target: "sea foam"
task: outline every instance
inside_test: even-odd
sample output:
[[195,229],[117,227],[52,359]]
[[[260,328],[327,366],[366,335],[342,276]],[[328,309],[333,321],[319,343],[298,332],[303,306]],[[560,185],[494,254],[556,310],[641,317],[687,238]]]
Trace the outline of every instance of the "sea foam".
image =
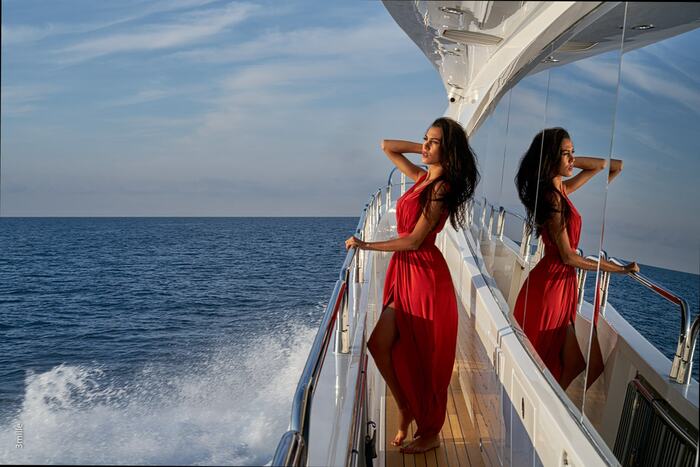
[[25,393],[21,409],[0,430],[0,464],[120,464],[261,465],[270,461],[279,438],[287,429],[293,392],[317,329],[302,325],[293,325],[285,332],[267,335],[242,343],[231,342],[217,344],[206,361],[187,361],[175,366],[145,365],[137,376],[125,382],[110,377],[110,371],[97,365],[89,366],[62,364],[42,373],[28,374],[25,380]]

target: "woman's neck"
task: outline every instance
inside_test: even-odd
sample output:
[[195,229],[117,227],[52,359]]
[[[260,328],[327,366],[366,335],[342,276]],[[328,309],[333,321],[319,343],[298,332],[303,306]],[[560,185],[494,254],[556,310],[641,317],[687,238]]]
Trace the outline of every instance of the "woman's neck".
[[442,166],[438,165],[430,165],[428,168],[428,174],[426,178],[426,182],[428,182],[436,179],[442,175],[443,170]]

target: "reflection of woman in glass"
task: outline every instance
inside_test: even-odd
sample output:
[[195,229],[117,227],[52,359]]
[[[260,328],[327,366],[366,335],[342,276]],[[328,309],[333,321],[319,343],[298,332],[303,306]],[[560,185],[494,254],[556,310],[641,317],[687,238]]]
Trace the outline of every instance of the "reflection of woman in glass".
[[[427,131],[423,144],[391,140],[383,141],[382,148],[393,163],[416,184],[397,200],[396,211],[398,238],[385,241],[365,242],[353,237],[346,240],[346,247],[394,252],[387,269],[383,298],[382,312],[367,344],[377,366],[393,395],[400,411],[399,429],[392,443],[397,446],[403,444],[411,420],[415,418],[417,426],[413,441],[400,450],[409,453],[423,452],[440,445],[440,432],[445,420],[449,385],[454,366],[457,332],[457,303],[447,263],[434,243],[437,234],[444,226],[448,217],[454,227],[464,223],[466,203],[472,196],[479,177],[475,158],[463,129],[456,121],[446,118],[438,118]],[[427,172],[406,159],[404,153],[422,153],[422,162],[430,166]]]
[[[574,325],[577,301],[577,284],[575,268],[596,270],[599,263],[582,257],[576,253],[581,229],[581,218],[568,196],[606,167],[607,160],[590,157],[574,157],[573,143],[567,131],[561,128],[550,128],[542,131],[535,136],[530,147],[522,159],[515,179],[519,196],[526,208],[528,223],[536,228],[537,235],[541,235],[545,248],[544,256],[531,271],[518,296],[513,315],[552,374],[565,389],[586,366],[576,338]],[[595,330],[592,348],[589,386],[602,371],[602,360]],[[620,273],[636,272],[640,269],[634,261],[623,268],[601,258],[600,267],[604,271]],[[608,182],[618,175],[622,167],[621,161],[612,159]],[[574,168],[583,169],[572,178]]]

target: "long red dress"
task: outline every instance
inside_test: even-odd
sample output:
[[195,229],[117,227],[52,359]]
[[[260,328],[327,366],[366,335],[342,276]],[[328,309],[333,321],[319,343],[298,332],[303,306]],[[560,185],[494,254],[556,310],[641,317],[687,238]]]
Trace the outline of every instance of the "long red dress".
[[[383,298],[383,308],[394,302],[398,337],[392,349],[392,358],[397,378],[417,425],[415,436],[429,436],[439,433],[445,420],[448,388],[454,366],[457,332],[457,304],[451,276],[446,262],[438,248],[434,244],[436,236],[444,226],[449,213],[445,210],[436,226],[429,234],[417,250],[394,252],[387,269]],[[398,235],[402,237],[411,233],[421,215],[419,196],[426,186],[419,186],[426,176],[426,172],[397,202],[396,214]]]
[[[577,301],[577,281],[575,268],[563,263],[557,246],[546,229],[542,229],[542,237],[545,249],[544,256],[532,270],[521,288],[514,309],[515,318],[553,376],[558,379],[562,370],[561,352],[563,348],[568,324],[575,320]],[[564,190],[563,194],[569,208],[566,226],[570,246],[574,251],[578,246],[581,228],[581,217]]]

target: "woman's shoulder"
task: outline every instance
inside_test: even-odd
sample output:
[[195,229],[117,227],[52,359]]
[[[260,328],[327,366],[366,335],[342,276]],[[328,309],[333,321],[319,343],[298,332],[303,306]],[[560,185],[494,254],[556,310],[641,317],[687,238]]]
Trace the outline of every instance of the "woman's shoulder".
[[442,178],[440,178],[435,181],[433,188],[433,191],[435,194],[442,195],[450,191],[450,185],[448,181]]

